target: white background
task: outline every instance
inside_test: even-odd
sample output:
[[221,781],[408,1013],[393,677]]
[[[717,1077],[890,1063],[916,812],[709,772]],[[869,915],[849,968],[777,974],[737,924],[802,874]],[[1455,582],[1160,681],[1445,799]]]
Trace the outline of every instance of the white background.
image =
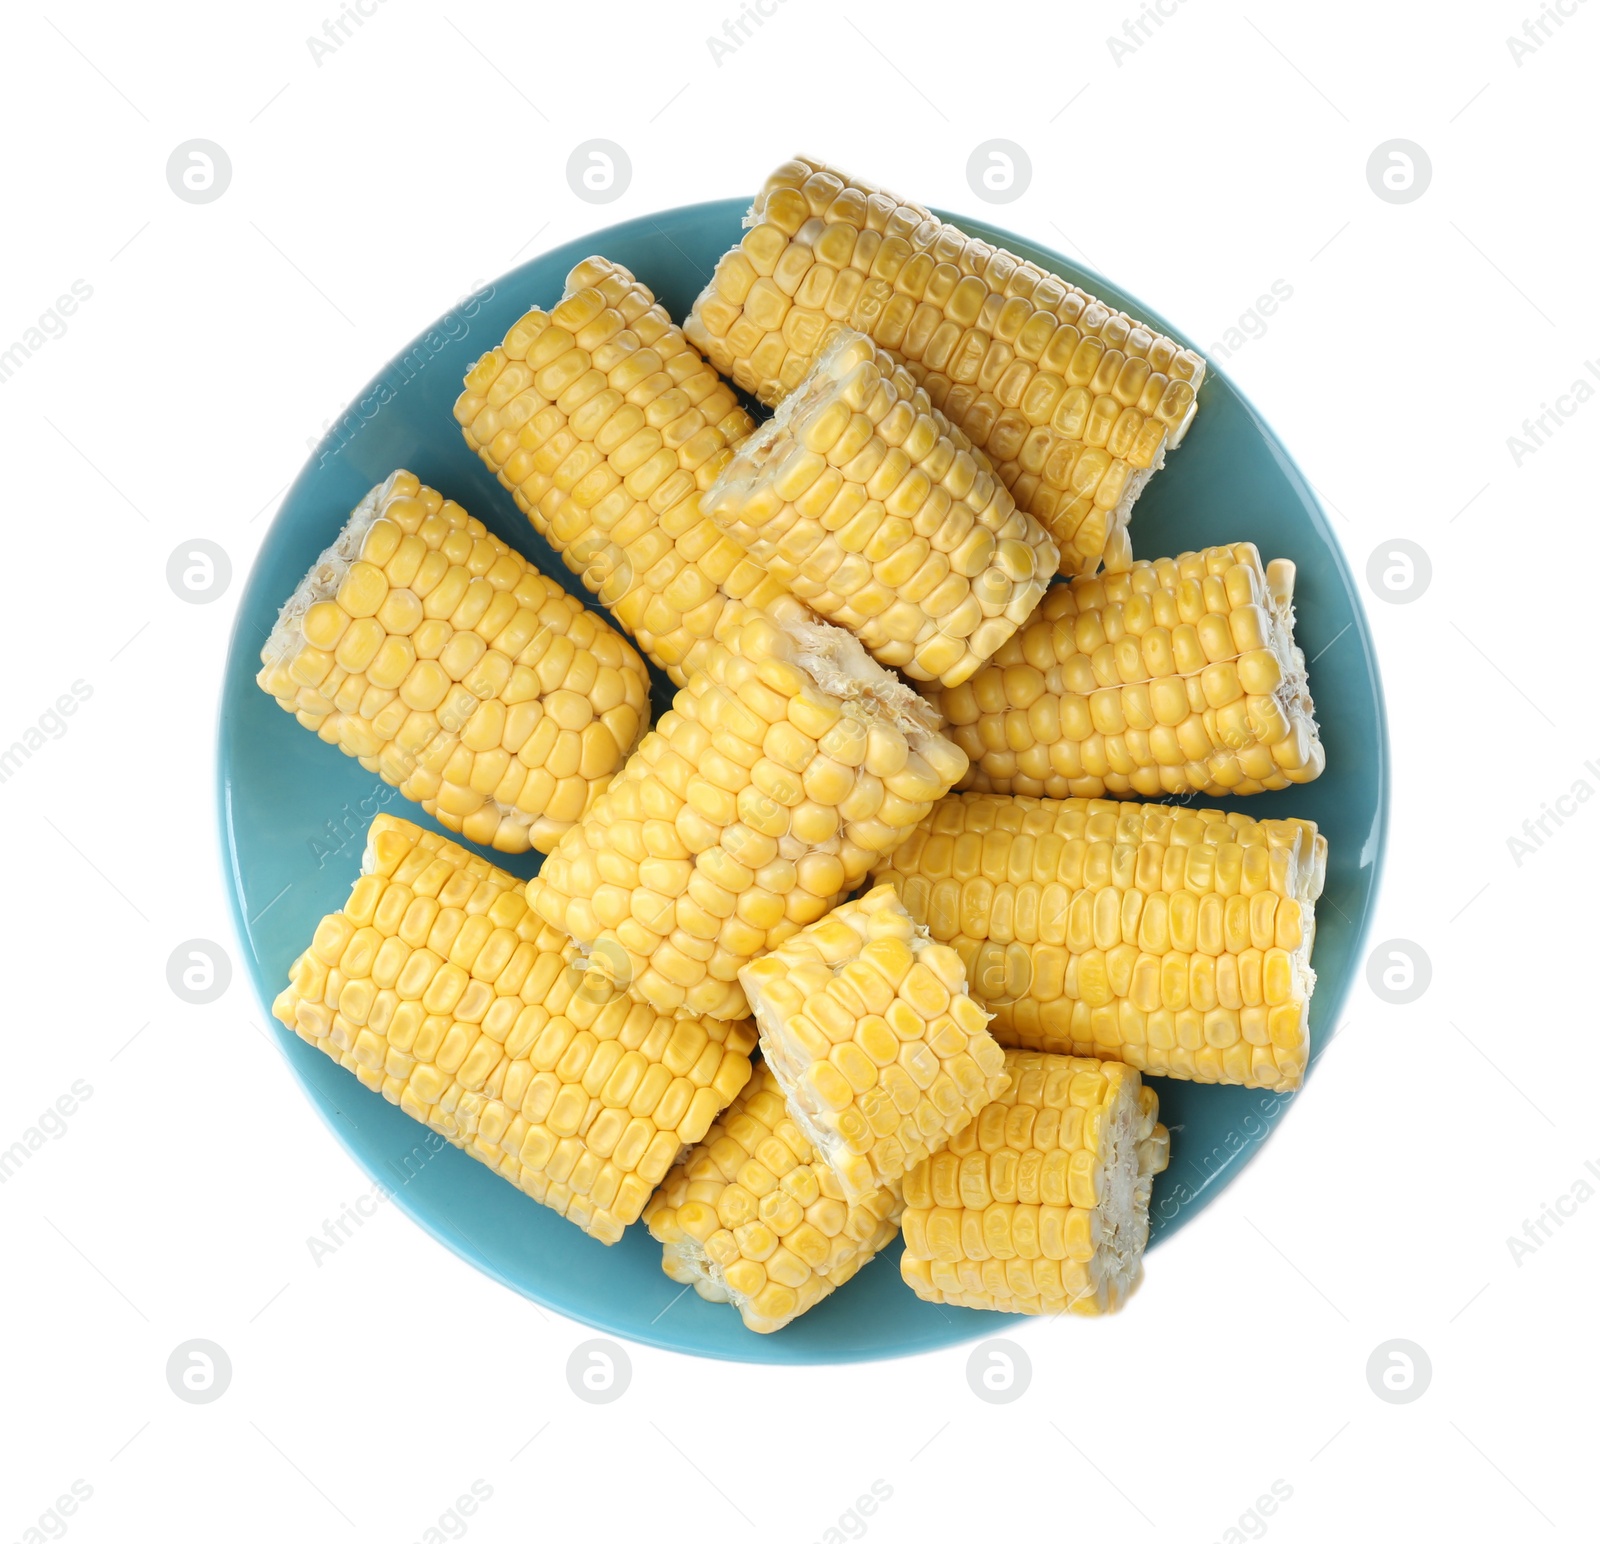
[[[1135,0],[1030,7],[791,0],[719,65],[709,47],[733,0],[656,7],[386,3],[319,65],[306,44],[331,13],[320,4],[48,7],[1,23],[5,347],[79,279],[93,296],[0,387],[0,461],[7,469],[0,743],[19,737],[79,680],[93,696],[0,790],[7,859],[0,1148],[82,1079],[93,1093],[1,1188],[0,1541],[22,1540],[76,1479],[93,1493],[63,1524],[74,1539],[421,1540],[476,1479],[494,1493],[464,1524],[468,1537],[822,1540],[877,1479],[893,1496],[847,1527],[885,1541],[969,1536],[1274,1539],[1591,1537],[1599,1197],[1518,1262],[1506,1241],[1600,1161],[1593,1110],[1595,885],[1600,809],[1588,802],[1518,864],[1507,840],[1596,765],[1594,403],[1517,465],[1506,441],[1600,356],[1594,281],[1593,93],[1600,6],[1585,4],[1519,63],[1506,43],[1529,13],[1515,4],[1302,6],[1187,0],[1118,63],[1110,50]],[[1427,551],[1433,581],[1410,605],[1367,596],[1386,683],[1396,768],[1389,868],[1372,939],[1413,939],[1433,961],[1430,989],[1410,1006],[1385,1006],[1358,980],[1340,1039],[1260,1161],[1157,1255],[1130,1311],[1105,1323],[1001,1324],[1033,1361],[1028,1393],[993,1407],[968,1390],[965,1347],[891,1364],[793,1370],[704,1363],[632,1346],[632,1387],[603,1408],[573,1398],[563,1369],[587,1331],[501,1290],[387,1207],[319,1269],[305,1239],[370,1184],[300,1096],[243,976],[211,1007],[180,1004],[164,976],[177,942],[231,936],[215,848],[211,787],[217,687],[235,599],[283,489],[349,393],[471,284],[600,224],[699,198],[751,193],[774,164],[801,147],[920,199],[988,216],[1107,272],[1205,345],[1280,280],[1294,295],[1227,364],[1317,485],[1356,571],[1394,537]],[[1027,147],[1034,181],[1018,202],[985,210],[965,181],[971,149],[997,136]],[[568,190],[566,156],[591,136],[625,145],[634,169],[626,196],[598,211]],[[233,585],[214,605],[184,605],[164,579],[175,546],[203,535],[230,554]],[[200,1336],[227,1349],[233,1383],[215,1404],[174,1398],[163,1371],[174,1346]],[[164,176],[174,146],[200,136],[226,147],[234,179],[216,203],[181,202]],[[1372,149],[1397,136],[1426,148],[1433,180],[1414,203],[1383,202],[1365,177]],[[1392,1337],[1423,1346],[1433,1373],[1422,1399],[1391,1405],[1368,1388],[1367,1357]],[[1293,1494],[1270,1515],[1248,1515],[1275,1480]]]

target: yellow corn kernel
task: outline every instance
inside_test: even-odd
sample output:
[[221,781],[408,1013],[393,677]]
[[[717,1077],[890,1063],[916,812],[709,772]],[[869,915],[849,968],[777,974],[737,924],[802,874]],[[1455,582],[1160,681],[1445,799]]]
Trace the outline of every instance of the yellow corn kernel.
[[[991,473],[986,458],[936,409],[910,372],[861,334],[844,328],[818,356],[776,415],[740,445],[702,501],[707,513],[774,577],[821,616],[855,632],[874,657],[918,680],[953,686],[968,678],[1029,616],[1056,569],[1056,545]],[[834,452],[848,434],[853,456],[834,470],[820,452]],[[937,593],[936,614],[923,603]]]
[[[369,828],[362,872],[343,911],[325,918],[273,1006],[275,1016],[405,1111],[604,1243],[614,1243],[638,1216],[681,1146],[704,1139],[716,1115],[748,1081],[756,1035],[748,1022],[663,1017],[621,990],[609,990],[583,970],[569,938],[543,923],[525,902],[521,881],[445,839],[394,816],[378,815]],[[417,928],[400,920],[420,908]]]
[[[684,326],[688,339],[718,370],[771,405],[795,388],[840,328],[855,328],[905,364],[943,415],[983,451],[1019,507],[1035,517],[1057,542],[1061,573],[1072,575],[1126,567],[1132,555],[1125,529],[1134,500],[1191,423],[1205,366],[1199,356],[1052,274],[934,217],[929,211],[814,161],[798,158],[777,168],[755,199],[740,246],[723,258]],[[803,276],[790,296],[777,280],[802,269]],[[809,445],[825,440],[838,421],[829,417]],[[751,270],[773,279],[748,280]]]
[[873,882],[892,884],[913,918],[960,955],[972,997],[994,1015],[989,1029],[1000,1044],[1062,1054],[1111,1056],[1145,1073],[1287,1091],[1298,1088],[1308,1061],[1315,909],[1326,873],[1327,840],[1303,819],[1258,820],[1228,811],[1115,801],[965,793],[942,798],[908,841],[874,867]]
[[[741,1019],[748,1011],[739,969],[824,915],[838,897],[859,885],[873,859],[896,847],[965,769],[965,757],[938,734],[924,700],[872,662],[851,635],[817,621],[786,624],[746,612],[743,624],[712,645],[701,668],[578,826],[562,840],[528,888],[529,901],[544,919],[570,933],[606,972],[658,1009]],[[653,824],[669,825],[685,852],[685,860],[651,870],[626,868],[613,861],[644,843]],[[828,703],[837,717],[815,742],[788,709],[807,694]],[[880,766],[900,761],[905,793],[896,793],[864,766],[869,743]],[[845,773],[807,785],[806,775],[824,755]],[[748,766],[751,781],[736,794],[727,789],[730,766]]]
[[880,1187],[847,1201],[832,1170],[817,1160],[803,1132],[790,1117],[769,1066],[758,1064],[746,1085],[702,1139],[674,1166],[644,1211],[644,1221],[663,1248],[663,1271],[710,1301],[734,1303],[747,1327],[758,1333],[776,1332],[851,1278],[894,1238],[901,1205],[897,1186]]
[[1271,585],[1254,544],[1242,543],[1133,564],[1130,569],[1052,588],[1032,616],[966,684],[927,692],[972,763],[965,788],[1048,797],[1156,797],[1167,794],[1243,795],[1316,779],[1325,764],[1302,652],[1294,641],[1293,564],[1278,560]]
[[986,1031],[987,1015],[967,994],[961,961],[949,947],[934,944],[885,884],[798,933],[742,970],[739,978],[757,1022],[764,1059],[788,1103],[790,1116],[851,1200],[897,1180],[969,1121],[1003,1087],[1002,1050]]
[[[625,760],[648,720],[649,676],[640,657],[619,634],[462,510],[406,471],[397,471],[366,496],[284,606],[264,647],[258,684],[304,724],[395,786],[452,831],[505,852],[550,851]],[[595,728],[567,770],[554,737],[536,747],[525,733],[512,744],[504,737],[536,710],[566,724]],[[519,755],[522,774],[508,782],[512,755]]]
[[1168,1165],[1168,1136],[1157,1122],[1157,1099],[1135,1071],[1120,1063],[1012,1049],[1003,1056],[1009,1086],[944,1148],[904,1176],[902,1277],[924,1301],[1009,1312],[1098,1314],[1118,1311],[1141,1282],[1153,1177]]
[[623,267],[593,256],[570,271],[562,301],[549,313],[531,309],[468,373],[454,412],[467,442],[505,486],[534,527],[678,686],[685,684],[739,603],[800,613],[781,585],[701,512],[701,496],[753,424],[730,390],[693,350],[648,289]]

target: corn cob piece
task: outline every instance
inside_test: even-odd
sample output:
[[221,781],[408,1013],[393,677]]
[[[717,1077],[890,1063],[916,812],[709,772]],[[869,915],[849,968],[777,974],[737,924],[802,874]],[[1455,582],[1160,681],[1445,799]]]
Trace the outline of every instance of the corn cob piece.
[[368,494],[286,603],[264,647],[257,683],[304,725],[415,800],[445,827],[504,852],[547,851],[582,814],[636,745],[648,720],[649,678],[642,660],[619,634],[462,510],[406,471],[397,471]]
[[1325,878],[1327,845],[1312,822],[1161,805],[966,793],[944,799],[906,843],[876,867],[874,880],[893,884],[913,916],[962,956],[973,996],[995,1014],[989,1029],[1002,1045],[1120,1060],[1148,1074],[1285,1091],[1299,1087],[1308,1058],[1315,906]]
[[741,1019],[749,1009],[737,977],[740,968],[818,918],[863,879],[873,860],[897,846],[965,770],[965,757],[937,733],[928,704],[871,660],[849,634],[816,622],[782,625],[755,615],[710,651],[703,666],[582,823],[566,835],[528,888],[538,913],[593,951],[593,963],[659,1009]]
[[1121,1063],[1012,1049],[1004,1058],[1010,1085],[941,1151],[912,1169],[904,1183],[902,1279],[925,1301],[1009,1312],[1099,1314],[1118,1311],[1142,1280],[1153,1176],[1168,1165],[1168,1135],[1157,1121],[1157,1094]]
[[1018,509],[979,451],[929,403],[926,391],[864,335],[842,328],[770,421],[741,444],[703,500],[705,509],[763,567],[820,615],[856,633],[876,659],[918,680],[954,685],[965,680],[1026,621],[1056,570],[1057,548],[1036,521]]
[[723,257],[685,325],[686,337],[724,374],[771,405],[796,386],[836,328],[855,327],[907,364],[934,404],[984,452],[1020,507],[1037,518],[1059,545],[1061,573],[1073,575],[1126,566],[1132,557],[1126,529],[1132,505],[1148,479],[1187,432],[1206,365],[1198,355],[1035,265],[941,221],[925,209],[812,160],[797,158],[778,167],[755,198],[740,245]]
[[763,1057],[788,1103],[790,1115],[851,1202],[900,1179],[910,1167],[940,1148],[1003,1088],[1003,1051],[986,1030],[988,1015],[967,993],[964,966],[954,950],[934,943],[911,918],[891,887],[883,885],[833,911],[739,973],[758,1026]]
[[648,289],[621,266],[593,256],[570,271],[562,300],[549,314],[533,308],[469,372],[454,411],[467,442],[495,473],[537,530],[677,685],[686,685],[734,600],[759,609],[784,601],[784,589],[703,514],[700,500],[738,442],[755,427],[730,390],[693,350]]
[[634,1221],[682,1148],[704,1137],[716,1116],[748,1081],[755,1036],[750,1024],[661,1016],[623,992],[609,991],[580,969],[571,942],[529,910],[518,880],[443,838],[393,816],[378,815],[369,830],[361,875],[343,909],[324,918],[272,1009],[276,1017],[375,1091],[601,1241],[613,1244]]
[[831,1168],[819,1162],[805,1135],[790,1116],[770,1068],[758,1063],[748,1083],[699,1144],[673,1168],[643,1214],[652,1236],[663,1245],[663,1271],[711,1302],[733,1302],[748,1328],[760,1334],[779,1330],[856,1274],[894,1238],[900,1209],[898,1186],[876,1189],[855,1200],[846,1199]]
[[1326,763],[1307,683],[1304,655],[1293,640],[1294,564],[1280,559],[1264,567],[1254,544],[1241,543],[1133,565],[1131,569],[1052,588],[1035,614],[969,682],[927,694],[972,762],[965,788],[1057,798],[1176,794],[1248,794],[1311,781]]

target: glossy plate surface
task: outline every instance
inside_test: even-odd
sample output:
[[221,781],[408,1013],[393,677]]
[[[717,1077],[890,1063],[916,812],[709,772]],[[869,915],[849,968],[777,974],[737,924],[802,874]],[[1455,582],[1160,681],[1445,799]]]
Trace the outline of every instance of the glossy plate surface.
[[[686,206],[598,231],[528,262],[434,324],[364,389],[297,478],[278,513],[242,596],[225,675],[218,749],[219,823],[233,910],[254,989],[268,1008],[322,915],[341,906],[357,873],[367,821],[381,807],[439,829],[392,789],[297,724],[254,684],[259,651],[282,603],[364,494],[400,466],[457,501],[578,597],[597,607],[464,442],[451,412],[465,372],[530,305],[553,306],[571,265],[596,252],[632,268],[680,322],[721,254],[739,238],[742,199]],[[409,1215],[447,1246],[513,1290],[606,1332],[693,1354],[757,1361],[813,1363],[885,1358],[1020,1329],[1020,1319],[921,1303],[899,1280],[898,1242],[852,1281],[786,1330],[767,1337],[745,1332],[735,1312],[682,1291],[660,1271],[660,1249],[639,1224],[615,1247],[602,1247],[453,1147],[432,1153],[427,1131],[272,1019],[267,1021],[310,1099],[339,1139]],[[1313,1060],[1331,1035],[1357,967],[1383,859],[1389,774],[1380,678],[1354,580],[1312,492],[1277,438],[1230,382],[1212,367],[1190,433],[1137,503],[1131,532],[1136,556],[1150,557],[1244,539],[1297,563],[1297,636],[1307,658],[1328,761],[1324,776],[1308,786],[1235,802],[1251,814],[1308,816],[1327,834],[1331,853],[1313,960],[1319,978],[1311,1013]],[[1153,1078],[1173,1140],[1172,1166],[1155,1184],[1153,1246],[1190,1221],[1251,1157],[1294,1098]],[[965,230],[1004,245],[1180,339],[1160,317],[1092,272],[979,221],[953,215]],[[524,877],[540,860],[487,855]],[[656,676],[655,713],[671,702],[665,677]]]

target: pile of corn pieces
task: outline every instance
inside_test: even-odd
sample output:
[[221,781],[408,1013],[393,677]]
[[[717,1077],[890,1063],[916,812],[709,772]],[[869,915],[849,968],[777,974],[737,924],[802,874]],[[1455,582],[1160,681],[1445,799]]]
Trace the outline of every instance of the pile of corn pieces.
[[[1114,1312],[1140,1283],[1154,1176],[1167,1166],[1168,1139],[1147,1074],[1289,1092],[1308,1064],[1313,935],[1327,849],[1314,824],[1185,807],[1189,795],[1253,794],[1315,779],[1325,763],[1294,625],[1294,566],[1244,542],[1135,562],[1127,532],[1135,498],[1189,431],[1206,367],[1197,355],[1028,261],[821,163],[796,158],[775,171],[681,327],[634,274],[601,256],[579,263],[552,309],[530,309],[468,373],[454,412],[468,443],[616,624],[576,600],[444,495],[399,469],[362,501],[283,607],[257,680],[299,722],[397,788],[460,842],[392,814],[375,817],[350,899],[319,925],[274,1007],[279,1020],[401,1108],[605,1244],[641,1219],[663,1247],[663,1270],[765,1334],[792,1323],[901,1236],[904,1283],[929,1302],[1034,1314]],[[531,882],[508,875],[470,846],[548,855]],[[670,711],[650,724],[648,660],[679,688]],[[774,409],[758,427],[732,387]]]

